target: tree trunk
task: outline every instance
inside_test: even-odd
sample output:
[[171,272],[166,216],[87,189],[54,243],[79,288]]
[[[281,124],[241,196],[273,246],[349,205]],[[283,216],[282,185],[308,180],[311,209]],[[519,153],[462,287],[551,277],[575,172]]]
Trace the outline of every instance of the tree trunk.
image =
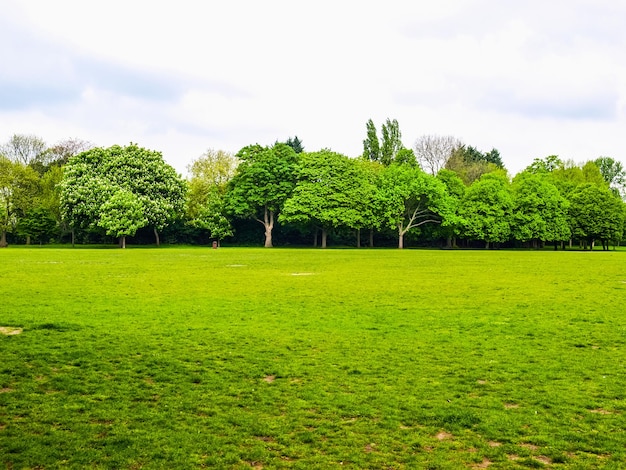
[[371,228],[369,234],[369,244],[370,248],[373,248],[374,246],[374,228]]
[[157,247],[161,246],[160,245],[160,237],[158,232],[156,228],[154,228],[154,233]]
[[126,236],[121,236],[119,241],[120,243],[120,248],[125,249],[126,247]]
[[400,230],[399,228],[398,237],[398,247],[399,249],[403,249],[404,245],[403,239],[404,237],[404,233],[401,228]]
[[447,249],[451,249],[452,247],[452,237],[450,234],[446,239],[446,247]]
[[322,228],[321,243],[321,248],[325,249],[327,246],[327,233],[326,229]]
[[359,229],[357,229],[357,234],[356,232],[357,240],[357,248],[361,248],[361,230]]
[[2,230],[0,238],[0,248],[4,248],[8,246],[8,245],[6,237],[6,230]]
[[31,245],[31,236],[29,235],[27,235],[26,240],[26,245]]
[[72,227],[71,234],[71,244],[74,249],[75,246],[75,231]]
[[272,240],[272,232],[274,224],[274,212],[265,207],[264,212],[264,219],[263,223],[265,228],[265,240],[264,247],[268,248],[273,247]]
[[490,242],[488,241],[486,241],[485,249],[489,250],[490,248]]

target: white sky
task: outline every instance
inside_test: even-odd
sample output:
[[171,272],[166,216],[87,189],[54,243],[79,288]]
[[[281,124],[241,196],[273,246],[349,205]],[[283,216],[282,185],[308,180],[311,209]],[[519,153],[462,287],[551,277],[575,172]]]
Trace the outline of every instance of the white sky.
[[606,155],[626,163],[626,0],[411,0],[362,1],[320,0],[304,2],[271,0],[213,1],[109,0],[103,3],[80,0],[0,0],[0,142],[5,142],[15,133],[39,135],[51,145],[66,138],[80,138],[101,146],[134,143],[158,151],[180,172],[210,147],[235,152],[247,144],[269,145],[297,135],[309,152],[326,147],[353,157],[362,154],[366,120],[372,118],[379,129],[386,118],[398,119],[405,146],[410,147],[424,134],[452,135],[484,152],[497,147],[512,176],[536,158],[554,154],[580,162]]

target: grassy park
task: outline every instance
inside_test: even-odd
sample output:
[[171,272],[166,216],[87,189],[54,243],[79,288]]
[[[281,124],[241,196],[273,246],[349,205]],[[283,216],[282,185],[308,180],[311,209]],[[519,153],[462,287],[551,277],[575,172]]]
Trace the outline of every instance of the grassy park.
[[487,251],[206,248],[14,248],[0,250],[0,466],[13,469],[44,468],[301,468],[426,468],[435,469],[480,468],[624,468],[626,457],[626,253],[622,251]]

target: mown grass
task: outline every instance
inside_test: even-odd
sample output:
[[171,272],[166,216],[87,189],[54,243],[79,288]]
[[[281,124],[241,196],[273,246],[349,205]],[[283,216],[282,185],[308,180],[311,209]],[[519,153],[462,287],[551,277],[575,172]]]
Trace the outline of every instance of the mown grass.
[[626,255],[622,252],[354,250],[238,249],[177,248],[120,250],[11,248],[0,251],[0,326],[24,328],[21,334],[0,337],[0,464],[10,468],[433,468],[623,468],[626,461],[626,308]]

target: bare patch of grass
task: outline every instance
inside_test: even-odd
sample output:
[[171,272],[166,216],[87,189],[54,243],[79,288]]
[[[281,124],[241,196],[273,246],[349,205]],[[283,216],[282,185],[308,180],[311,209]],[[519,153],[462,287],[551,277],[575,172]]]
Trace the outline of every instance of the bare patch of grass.
[[0,329],[0,334],[6,335],[7,336],[18,335],[22,333],[24,329],[17,327],[1,326]]

